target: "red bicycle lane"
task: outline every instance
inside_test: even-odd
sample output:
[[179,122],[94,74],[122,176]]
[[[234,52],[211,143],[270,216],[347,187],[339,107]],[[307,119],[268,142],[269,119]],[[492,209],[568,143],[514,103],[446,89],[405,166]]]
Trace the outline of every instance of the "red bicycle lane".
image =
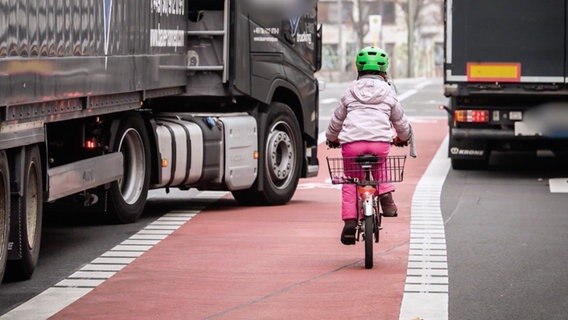
[[[409,238],[410,204],[414,189],[447,132],[444,120],[413,122],[419,158],[407,160],[404,182],[398,184],[394,195],[399,209],[399,218],[384,218],[381,242],[375,245],[374,268],[370,270],[364,268],[364,250],[361,242],[354,246],[344,246],[338,241],[342,225],[339,214],[340,190],[325,185],[328,175],[325,156],[339,156],[339,151],[319,146],[320,174],[316,178],[300,180],[301,185],[290,203],[284,206],[270,207],[239,207],[229,195],[216,202],[118,273],[86,295],[55,315],[50,319],[348,319],[363,317],[378,319],[398,319],[406,274]],[[403,154],[408,149],[393,149],[392,154]]]

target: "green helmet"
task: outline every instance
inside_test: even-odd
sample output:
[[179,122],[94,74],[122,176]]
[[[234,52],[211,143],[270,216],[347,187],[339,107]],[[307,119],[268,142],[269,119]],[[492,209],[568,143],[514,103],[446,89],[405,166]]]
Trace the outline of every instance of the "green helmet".
[[377,71],[386,72],[389,66],[389,58],[386,52],[380,48],[370,47],[366,47],[359,51],[356,57],[356,65],[358,71]]

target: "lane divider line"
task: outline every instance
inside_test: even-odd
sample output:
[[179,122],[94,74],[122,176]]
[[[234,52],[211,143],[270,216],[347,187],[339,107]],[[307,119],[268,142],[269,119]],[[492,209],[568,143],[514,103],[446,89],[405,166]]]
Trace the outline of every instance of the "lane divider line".
[[47,319],[85,295],[120,271],[194,217],[209,205],[226,195],[226,192],[210,192],[206,191],[191,199],[200,199],[200,205],[190,210],[180,210],[172,211],[157,219],[141,230],[84,266],[63,280],[7,313],[1,316],[1,320],[21,319],[34,320]]
[[447,156],[448,137],[446,137],[416,187],[411,204],[411,218],[408,269],[399,319],[404,320],[418,319],[429,320],[448,320],[448,305],[449,285],[446,242],[445,237],[445,229],[440,207],[440,199],[443,186],[450,167],[450,162]]

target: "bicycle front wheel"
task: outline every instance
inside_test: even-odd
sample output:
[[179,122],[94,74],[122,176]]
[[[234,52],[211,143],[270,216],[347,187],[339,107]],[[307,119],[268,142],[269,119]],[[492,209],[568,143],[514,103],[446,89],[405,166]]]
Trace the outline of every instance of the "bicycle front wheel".
[[373,254],[374,232],[375,227],[374,224],[374,216],[365,216],[364,221],[365,226],[364,231],[365,253],[365,269],[369,269],[373,267]]

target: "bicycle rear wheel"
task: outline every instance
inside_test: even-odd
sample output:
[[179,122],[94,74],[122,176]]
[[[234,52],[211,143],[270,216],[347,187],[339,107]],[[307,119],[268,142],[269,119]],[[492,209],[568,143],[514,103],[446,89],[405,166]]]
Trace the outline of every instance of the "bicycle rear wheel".
[[365,253],[365,269],[369,269],[373,267],[373,254],[374,232],[375,228],[374,224],[374,220],[373,216],[365,216],[364,221],[365,226],[364,231]]

